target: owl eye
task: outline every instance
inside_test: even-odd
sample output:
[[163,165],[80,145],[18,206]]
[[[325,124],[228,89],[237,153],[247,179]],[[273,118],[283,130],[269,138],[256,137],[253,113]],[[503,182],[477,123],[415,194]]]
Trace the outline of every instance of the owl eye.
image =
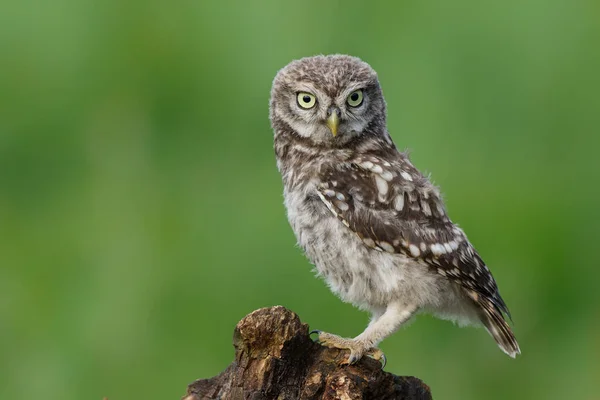
[[316,102],[316,100],[315,96],[309,93],[305,92],[299,92],[297,95],[297,101],[299,106],[305,109],[309,109],[315,106]]
[[361,105],[363,101],[363,91],[361,90],[356,90],[349,95],[347,99],[347,103],[352,107],[357,107]]

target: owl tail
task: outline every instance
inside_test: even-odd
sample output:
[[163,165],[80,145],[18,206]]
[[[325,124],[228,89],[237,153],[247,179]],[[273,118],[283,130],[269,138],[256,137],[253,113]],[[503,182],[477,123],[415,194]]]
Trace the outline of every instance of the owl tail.
[[479,317],[486,329],[496,342],[502,351],[514,359],[517,354],[521,353],[518,343],[510,327],[497,307],[489,300],[474,292],[470,292],[469,295],[479,307]]

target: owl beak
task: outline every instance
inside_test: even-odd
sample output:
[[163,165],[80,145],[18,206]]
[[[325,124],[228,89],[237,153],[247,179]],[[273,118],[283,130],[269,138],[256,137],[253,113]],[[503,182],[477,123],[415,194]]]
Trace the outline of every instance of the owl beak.
[[328,116],[326,122],[326,124],[334,137],[337,135],[339,123],[340,110],[336,107],[331,107],[328,111]]

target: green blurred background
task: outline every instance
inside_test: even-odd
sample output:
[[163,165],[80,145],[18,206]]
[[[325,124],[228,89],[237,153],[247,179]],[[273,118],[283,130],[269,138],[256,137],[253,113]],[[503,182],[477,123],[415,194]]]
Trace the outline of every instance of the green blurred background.
[[600,3],[596,1],[542,0],[491,2],[456,0],[451,2],[283,1],[154,1],[8,0],[0,4],[0,399],[88,399],[179,398],[193,379],[217,375],[233,359],[232,332],[237,321],[256,308],[280,304],[297,312],[312,327],[353,337],[364,329],[369,316],[336,299],[314,274],[296,245],[283,211],[281,181],[275,166],[268,115],[269,89],[276,71],[293,59],[321,53],[349,53],[363,58],[378,71],[389,107],[389,129],[399,147],[411,149],[413,161],[442,187],[452,219],[460,223],[493,271],[514,318],[523,355],[514,361],[503,354],[483,329],[463,328],[425,316],[382,343],[391,373],[418,376],[431,386],[436,399],[599,399],[600,364],[598,154],[600,118]]

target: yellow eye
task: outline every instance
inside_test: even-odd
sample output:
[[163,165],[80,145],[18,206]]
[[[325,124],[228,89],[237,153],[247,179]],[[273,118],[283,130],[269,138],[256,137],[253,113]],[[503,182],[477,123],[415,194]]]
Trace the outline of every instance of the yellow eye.
[[315,96],[309,93],[305,92],[299,92],[297,95],[297,101],[299,106],[305,109],[309,109],[315,106],[316,102],[316,100]]
[[347,99],[347,103],[352,107],[357,107],[361,105],[363,101],[363,91],[361,90],[356,90],[349,95]]

